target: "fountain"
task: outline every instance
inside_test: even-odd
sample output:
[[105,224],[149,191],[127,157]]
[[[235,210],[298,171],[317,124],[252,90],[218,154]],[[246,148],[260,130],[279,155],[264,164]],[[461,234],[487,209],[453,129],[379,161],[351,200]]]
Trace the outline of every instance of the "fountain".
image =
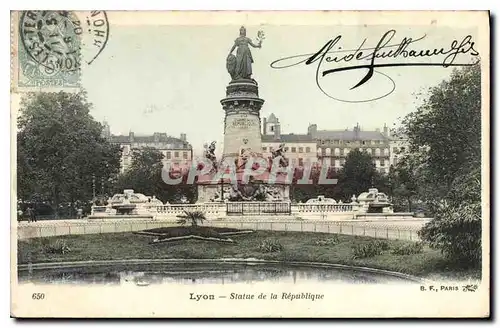
[[153,218],[150,209],[164,204],[154,196],[146,196],[140,193],[135,193],[133,189],[125,189],[123,193],[114,195],[109,199],[107,201],[107,205],[96,205],[92,206],[92,214],[88,219],[117,218]]

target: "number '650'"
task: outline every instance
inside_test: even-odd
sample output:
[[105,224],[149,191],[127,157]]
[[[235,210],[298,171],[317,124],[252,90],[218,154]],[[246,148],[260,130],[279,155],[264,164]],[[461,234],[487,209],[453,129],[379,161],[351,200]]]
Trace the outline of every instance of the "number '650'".
[[43,293],[33,293],[32,295],[32,299],[37,300],[43,300],[45,298],[45,294]]

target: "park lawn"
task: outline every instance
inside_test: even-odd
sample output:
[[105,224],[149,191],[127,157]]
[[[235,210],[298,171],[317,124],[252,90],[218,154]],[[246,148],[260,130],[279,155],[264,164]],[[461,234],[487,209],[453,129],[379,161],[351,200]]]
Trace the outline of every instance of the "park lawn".
[[[447,262],[440,251],[424,247],[422,253],[409,255],[393,255],[390,250],[397,245],[410,243],[397,240],[387,240],[389,249],[374,257],[353,259],[353,246],[373,242],[375,238],[358,236],[338,235],[338,244],[317,245],[317,241],[323,241],[333,237],[331,233],[257,231],[234,237],[234,244],[195,240],[174,241],[157,244],[150,244],[154,236],[141,235],[128,232],[80,235],[70,235],[32,239],[18,241],[18,264],[46,262],[102,260],[192,258],[202,259],[223,258],[253,258],[270,260],[320,262],[369,267],[395,271],[432,279],[451,278],[455,279],[480,278],[480,271],[459,269]],[[269,239],[278,241],[283,247],[283,251],[266,253],[258,249],[262,242]],[[46,245],[64,241],[71,251],[61,254],[48,252]]]

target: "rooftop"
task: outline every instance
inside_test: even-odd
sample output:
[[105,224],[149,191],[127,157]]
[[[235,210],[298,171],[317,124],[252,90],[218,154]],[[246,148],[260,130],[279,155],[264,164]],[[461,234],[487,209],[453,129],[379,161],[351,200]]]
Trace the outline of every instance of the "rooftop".
[[110,141],[114,143],[161,143],[166,144],[181,145],[182,147],[191,148],[191,146],[188,142],[176,137],[169,136],[165,133],[156,133],[152,135],[137,135],[133,134],[129,135],[110,135]]
[[262,141],[265,142],[315,142],[311,136],[306,134],[281,134],[280,136],[279,134],[279,139],[277,138],[273,135],[262,135]]
[[385,136],[382,132],[378,131],[365,131],[359,130],[361,131],[347,130],[318,130],[311,133],[312,138],[317,139],[342,140],[388,140],[389,138]]

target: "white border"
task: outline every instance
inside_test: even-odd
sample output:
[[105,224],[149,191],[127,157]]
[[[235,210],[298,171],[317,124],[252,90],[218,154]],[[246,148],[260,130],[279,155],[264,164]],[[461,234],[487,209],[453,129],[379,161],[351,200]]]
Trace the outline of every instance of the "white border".
[[[124,0],[120,1],[104,0],[87,0],[79,4],[74,2],[68,7],[68,2],[60,0],[43,1],[43,7],[49,9],[61,8],[70,9],[145,10],[261,10],[390,10],[478,10],[491,9],[493,15],[498,13],[499,1],[476,0],[472,1],[450,1],[422,0],[409,2],[403,1],[372,1],[350,0],[345,2],[312,0],[304,1],[291,0],[275,2],[264,0],[241,1],[233,0],[185,0],[166,4],[162,1],[150,1]],[[10,70],[6,63],[11,61],[9,48],[10,42],[10,23],[9,10],[15,10],[33,8],[41,8],[41,1],[29,0],[16,1],[13,7],[2,8],[3,17],[2,42],[3,49],[0,53],[3,71],[1,75],[4,92],[1,93],[3,108],[0,133],[1,150],[5,153],[10,154],[10,104],[8,91],[10,87]],[[1,231],[5,235],[1,239],[3,243],[1,260],[4,268],[1,272],[5,284],[9,281],[10,275],[8,270],[10,261],[10,246],[9,242],[10,216],[8,212],[10,207],[10,172],[9,161],[4,159],[1,163],[2,173],[0,183],[1,188],[0,201],[0,207],[3,212],[2,222],[4,226]],[[2,305],[3,311],[2,319],[9,326],[16,323],[11,319],[5,320],[10,312],[10,295],[4,290],[10,290],[10,286],[3,289]],[[495,88],[492,92],[498,95],[498,85],[494,84]],[[101,326],[105,322],[92,322],[93,325]],[[495,232],[498,233],[499,226],[497,222]],[[427,325],[426,321],[417,325]],[[494,204],[498,200],[495,194]],[[492,48],[496,48],[496,44],[492,44]],[[495,123],[497,123],[498,115],[496,115]],[[449,323],[456,325],[457,321]],[[496,143],[493,145],[497,151]],[[8,2],[2,2],[2,6]],[[494,214],[491,220],[495,220]]]

